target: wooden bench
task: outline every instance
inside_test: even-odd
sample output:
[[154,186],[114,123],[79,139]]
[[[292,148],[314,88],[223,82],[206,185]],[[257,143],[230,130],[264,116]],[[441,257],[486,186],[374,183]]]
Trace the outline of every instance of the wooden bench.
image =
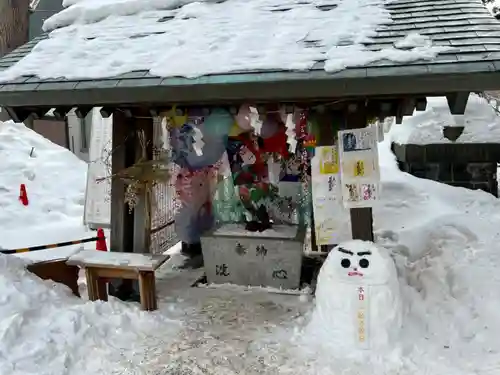
[[85,270],[87,282],[89,300],[94,301],[99,300],[108,301],[108,295],[106,278],[113,278],[138,280],[139,284],[141,306],[143,310],[151,311],[157,309],[157,304],[155,278],[155,271],[171,257],[168,255],[158,255],[129,253],[105,252],[88,250],[79,252],[68,259],[67,264],[81,267]]

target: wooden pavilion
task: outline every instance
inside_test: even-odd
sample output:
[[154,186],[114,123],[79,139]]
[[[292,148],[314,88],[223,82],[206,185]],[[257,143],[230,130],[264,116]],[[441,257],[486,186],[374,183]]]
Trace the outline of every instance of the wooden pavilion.
[[[29,117],[38,118],[54,107],[56,116],[64,117],[74,107],[79,117],[83,117],[94,107],[103,107],[101,112],[104,117],[113,115],[113,145],[122,145],[113,152],[112,172],[119,171],[135,162],[139,154],[139,139],[127,136],[133,129],[143,129],[147,139],[153,139],[153,120],[160,112],[174,105],[188,107],[237,106],[243,103],[255,103],[260,110],[265,111],[267,105],[283,104],[303,108],[315,108],[314,113],[322,130],[317,145],[330,145],[335,137],[333,123],[342,128],[360,128],[366,126],[368,118],[394,116],[401,122],[403,116],[411,116],[415,110],[424,110],[427,96],[447,96],[451,114],[463,114],[470,92],[500,89],[500,23],[490,15],[479,0],[397,0],[386,5],[394,21],[379,27],[376,37],[365,46],[373,51],[392,46],[411,31],[430,37],[435,45],[448,46],[449,50],[440,54],[435,59],[400,63],[384,60],[364,66],[350,68],[331,74],[325,72],[321,62],[308,72],[265,71],[212,75],[193,79],[181,78],[165,78],[153,76],[147,71],[136,71],[105,79],[45,79],[29,76],[0,84],[0,104],[16,122],[23,122]],[[149,226],[145,224],[146,208],[142,203],[130,214],[124,201],[125,185],[119,180],[112,180],[112,206],[111,251],[147,253],[150,239]],[[373,240],[372,208],[352,208],[351,212],[352,234],[355,239]],[[45,35],[26,44],[0,60],[0,72],[24,58]]]

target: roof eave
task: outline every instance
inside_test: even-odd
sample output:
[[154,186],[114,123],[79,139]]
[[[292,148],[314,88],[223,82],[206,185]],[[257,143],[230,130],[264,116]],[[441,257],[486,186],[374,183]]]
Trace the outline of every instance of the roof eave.
[[500,60],[468,63],[467,70],[461,63],[459,68],[454,64],[417,65],[401,67],[379,67],[348,69],[331,75],[323,71],[258,73],[208,76],[195,79],[150,77],[135,79],[112,79],[58,82],[30,82],[24,79],[22,83],[11,83],[0,86],[0,105],[13,107],[28,106],[126,105],[136,105],[156,103],[197,104],[225,104],[235,102],[280,102],[326,100],[333,98],[381,96],[389,96],[451,92],[495,90],[500,89]]

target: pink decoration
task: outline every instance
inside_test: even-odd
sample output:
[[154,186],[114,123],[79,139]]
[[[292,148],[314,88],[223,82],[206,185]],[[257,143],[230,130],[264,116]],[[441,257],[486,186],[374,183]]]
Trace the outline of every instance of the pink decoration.
[[261,135],[263,139],[269,138],[275,135],[279,130],[280,128],[279,117],[278,115],[269,113],[266,117],[263,123],[261,131]]
[[248,131],[252,130],[250,116],[250,105],[248,104],[243,104],[239,109],[238,113],[235,117],[236,122],[239,128],[245,131]]

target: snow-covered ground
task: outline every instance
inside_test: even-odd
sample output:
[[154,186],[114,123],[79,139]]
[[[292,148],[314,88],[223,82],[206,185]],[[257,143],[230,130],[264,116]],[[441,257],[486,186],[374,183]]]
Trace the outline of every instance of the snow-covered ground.
[[[0,123],[0,247],[8,249],[48,244],[54,242],[75,240],[83,238],[87,235],[82,218],[84,201],[87,165],[70,152],[54,144],[21,124],[10,122]],[[29,206],[23,206],[19,200],[20,184],[25,184],[29,201]]]
[[[200,271],[172,271],[172,261],[158,271],[158,286],[160,309],[152,313],[140,312],[136,304],[126,304],[111,298],[109,303],[91,302],[73,297],[66,287],[38,279],[25,271],[20,257],[0,255],[0,371],[2,375],[121,374],[247,374],[343,374],[460,375],[500,373],[500,326],[497,309],[500,298],[500,200],[480,191],[471,191],[417,178],[399,171],[389,148],[391,133],[379,147],[383,193],[382,203],[374,209],[377,243],[390,249],[395,259],[401,293],[402,315],[402,338],[387,351],[337,351],[325,341],[320,342],[306,329],[316,307],[312,297],[288,295],[235,287],[195,288],[190,286],[200,275]],[[80,201],[85,183],[85,169],[77,159],[18,125],[4,124],[2,134],[10,134],[10,142],[0,142],[1,148],[12,147],[7,155],[2,157],[0,184],[15,191],[2,192],[0,199],[7,204],[0,212],[3,221],[10,216],[9,228],[13,231],[19,228],[19,246],[31,240],[31,233],[42,233],[50,221],[54,227],[65,221],[77,223],[83,212]],[[38,176],[26,185],[41,202],[37,206],[25,208],[17,202],[17,185],[25,180],[21,171],[28,170],[32,165]],[[44,210],[53,200],[56,213],[44,220]],[[40,155],[34,159],[29,158],[30,145],[35,145]],[[55,195],[61,185],[66,189],[65,194]],[[337,285],[326,285],[335,296]],[[47,168],[47,180],[40,177]],[[64,182],[65,173],[73,182]],[[343,342],[336,336],[331,343]],[[45,160],[34,167],[34,160]],[[57,160],[47,158],[51,153]]]

